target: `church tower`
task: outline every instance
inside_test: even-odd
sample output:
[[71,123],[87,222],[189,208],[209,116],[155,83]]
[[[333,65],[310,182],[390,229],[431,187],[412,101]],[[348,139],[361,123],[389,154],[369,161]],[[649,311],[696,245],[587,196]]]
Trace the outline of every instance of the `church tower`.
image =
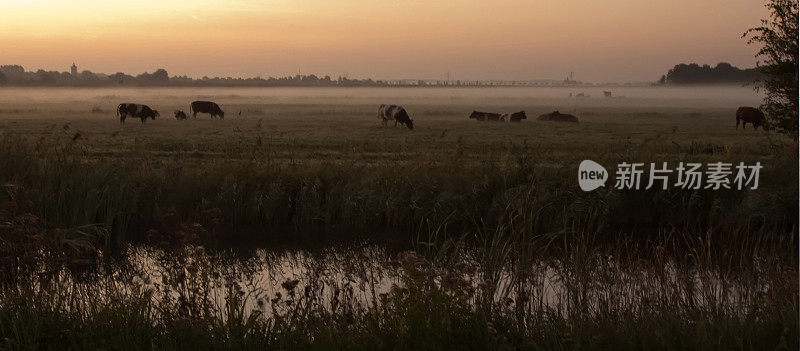
[[71,67],[71,71],[70,69],[71,74],[73,77],[77,77],[78,73],[78,70],[76,65],[73,61],[73,65]]

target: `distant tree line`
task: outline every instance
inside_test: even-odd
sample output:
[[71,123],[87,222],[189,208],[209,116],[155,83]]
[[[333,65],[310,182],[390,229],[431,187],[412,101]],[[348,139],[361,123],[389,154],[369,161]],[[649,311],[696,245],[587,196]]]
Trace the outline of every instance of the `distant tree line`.
[[761,68],[741,69],[724,62],[712,67],[706,64],[701,66],[695,63],[687,64],[683,63],[676,65],[660,78],[659,84],[672,84],[679,85],[702,84],[738,84],[751,83],[762,78],[763,73]]
[[206,77],[195,79],[185,76],[178,76],[170,77],[167,71],[163,69],[158,69],[152,73],[144,73],[134,76],[120,72],[113,74],[96,73],[86,70],[74,75],[69,72],[47,71],[40,69],[36,71],[25,71],[21,65],[2,65],[0,69],[0,85],[13,86],[378,86],[389,85],[385,81],[366,79],[351,79],[344,77],[333,79],[329,76],[319,77],[313,74],[278,78],[270,77],[265,79],[260,77],[248,78],[216,77],[212,78]]

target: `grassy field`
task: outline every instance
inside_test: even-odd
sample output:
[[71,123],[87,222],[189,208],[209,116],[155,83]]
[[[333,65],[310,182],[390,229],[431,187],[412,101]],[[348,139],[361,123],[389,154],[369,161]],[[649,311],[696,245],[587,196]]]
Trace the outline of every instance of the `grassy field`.
[[[685,91],[625,90],[626,98],[567,99],[568,90],[489,89],[329,89],[283,90],[146,89],[4,90],[0,96],[0,178],[6,190],[1,195],[3,296],[0,306],[0,328],[6,348],[26,348],[66,339],[73,348],[102,348],[131,341],[131,347],[188,348],[194,343],[214,348],[259,347],[466,348],[797,348],[797,275],[798,151],[796,142],[778,134],[735,129],[734,111],[741,104],[757,105],[758,98],[735,89]],[[335,260],[392,264],[399,288],[379,297],[370,278],[361,289],[372,292],[373,304],[318,302],[313,292],[293,299],[294,307],[271,308],[270,313],[249,313],[250,304],[231,287],[222,306],[211,306],[201,290],[183,289],[191,279],[213,279],[199,273],[163,283],[184,300],[155,299],[152,285],[142,284],[102,293],[72,274],[86,270],[103,272],[103,258],[134,243],[157,247],[187,261],[186,247],[266,246],[289,243],[300,249],[307,245],[345,245],[362,240],[380,244],[388,239],[416,251],[370,258],[339,256]],[[586,194],[577,185],[577,166],[584,159],[592,159],[612,171],[620,162],[762,162],[758,190],[615,190],[611,185]],[[174,120],[171,112],[196,99],[216,100],[226,112],[226,119]],[[380,126],[376,111],[380,103],[404,104],[415,122],[415,130]],[[131,118],[121,126],[113,111],[119,102],[144,102],[163,114],[143,124]],[[520,123],[479,123],[466,118],[472,110],[504,112],[526,110],[529,119]],[[561,303],[542,305],[543,273],[538,267],[552,267],[562,287]],[[582,123],[537,122],[535,116],[556,110],[577,115]],[[297,289],[315,286],[316,278],[308,274]],[[107,337],[98,330],[125,330]],[[112,286],[116,278],[97,273]],[[64,335],[42,330],[70,330]]]

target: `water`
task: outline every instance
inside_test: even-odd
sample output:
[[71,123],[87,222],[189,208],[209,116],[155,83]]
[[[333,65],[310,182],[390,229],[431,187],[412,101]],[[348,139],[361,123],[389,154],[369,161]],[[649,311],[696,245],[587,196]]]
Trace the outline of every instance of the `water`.
[[307,304],[330,311],[344,307],[364,310],[381,306],[394,294],[405,294],[410,289],[422,286],[466,299],[474,304],[488,295],[496,303],[529,311],[550,311],[566,316],[576,311],[588,312],[606,309],[629,310],[652,304],[706,307],[720,306],[743,311],[769,287],[765,284],[735,284],[719,272],[684,269],[670,263],[661,267],[621,265],[610,257],[600,258],[591,266],[581,266],[561,260],[542,260],[527,265],[522,271],[517,267],[490,267],[477,262],[476,256],[466,255],[460,262],[443,264],[429,261],[408,251],[396,253],[382,246],[361,244],[349,247],[329,248],[317,251],[257,249],[245,252],[228,250],[209,252],[200,245],[168,250],[140,245],[130,246],[120,255],[104,259],[99,266],[83,271],[62,270],[53,277],[40,276],[41,281],[54,283],[84,303],[105,301],[129,294],[150,296],[154,305],[168,301],[193,308],[210,307],[224,317],[226,303],[235,295],[244,311],[270,316],[284,313],[294,305]]

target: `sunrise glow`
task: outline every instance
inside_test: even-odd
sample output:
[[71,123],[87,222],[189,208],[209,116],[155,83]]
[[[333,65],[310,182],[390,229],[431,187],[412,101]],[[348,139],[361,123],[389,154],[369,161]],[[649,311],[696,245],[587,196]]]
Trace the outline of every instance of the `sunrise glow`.
[[0,2],[0,50],[3,64],[20,64],[29,69],[65,70],[74,61],[91,71],[111,73],[121,71],[136,73],[165,67],[173,75],[265,76],[293,74],[297,72],[382,78],[436,78],[450,72],[455,79],[511,78],[516,79],[559,78],[573,70],[578,78],[593,81],[630,81],[654,79],[677,62],[715,63],[721,61],[748,67],[755,65],[754,48],[746,46],[740,34],[763,18],[766,12],[761,3],[748,0],[675,1],[663,2],[632,0],[596,1],[581,0],[559,1],[501,0],[497,1],[457,0],[446,1],[350,0],[341,1],[305,0],[105,1],[85,0],[14,0]]

